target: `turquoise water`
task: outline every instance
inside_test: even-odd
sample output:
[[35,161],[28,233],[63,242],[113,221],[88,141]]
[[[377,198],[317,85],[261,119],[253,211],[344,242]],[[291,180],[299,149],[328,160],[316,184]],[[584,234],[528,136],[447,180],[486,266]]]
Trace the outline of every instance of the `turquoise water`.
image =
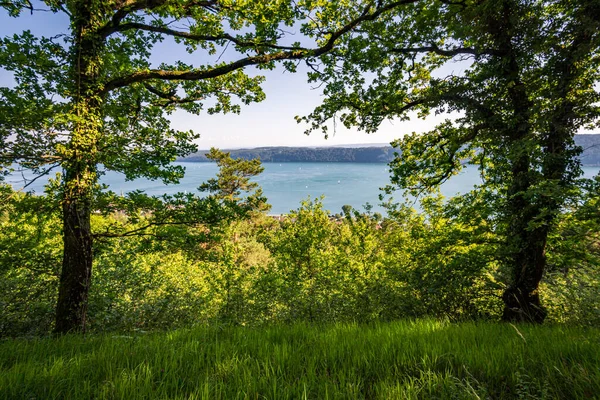
[[[358,209],[368,202],[374,206],[373,211],[381,211],[378,196],[381,188],[389,183],[389,172],[386,164],[334,163],[263,163],[265,170],[256,180],[263,189],[265,195],[272,206],[271,213],[282,214],[298,208],[301,201],[309,196],[313,198],[324,195],[324,208],[333,213],[339,213],[343,205],[348,204]],[[118,194],[138,189],[152,195],[180,192],[194,192],[201,183],[215,176],[218,170],[214,163],[175,163],[186,167],[186,175],[178,185],[165,185],[161,182],[141,179],[126,183],[122,175],[110,171],[100,179]],[[442,186],[442,193],[447,196],[468,192],[476,184],[481,183],[477,170],[473,168],[469,168],[460,174],[453,177]],[[41,193],[45,182],[41,178],[27,189]],[[591,177],[598,174],[600,167],[584,167],[584,176]],[[7,179],[16,189],[23,185],[19,181],[20,176],[15,175]],[[397,200],[401,200],[401,192],[394,195]]]

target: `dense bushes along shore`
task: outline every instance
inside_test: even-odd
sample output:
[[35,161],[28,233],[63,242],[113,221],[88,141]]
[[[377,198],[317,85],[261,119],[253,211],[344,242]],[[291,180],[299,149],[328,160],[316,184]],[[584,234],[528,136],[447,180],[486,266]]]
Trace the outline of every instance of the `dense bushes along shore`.
[[[246,325],[301,322],[382,321],[419,317],[443,317],[451,320],[480,319],[499,320],[501,311],[504,271],[497,260],[497,247],[502,238],[495,234],[488,219],[474,217],[473,207],[454,207],[454,200],[444,204],[440,199],[428,198],[422,204],[422,215],[405,206],[390,209],[383,222],[368,212],[348,211],[340,220],[330,218],[318,199],[306,202],[281,222],[256,212],[249,218],[209,227],[202,225],[174,225],[156,226],[144,231],[144,235],[96,239],[94,276],[89,298],[88,329],[95,332],[164,329],[213,322]],[[61,256],[61,226],[55,212],[44,208],[49,199],[16,193],[0,217],[0,336],[45,335],[52,331]],[[549,245],[548,259],[552,267],[545,279],[540,294],[549,312],[549,320],[589,325],[600,324],[600,271],[598,240],[597,196],[583,201],[576,211],[565,213]],[[124,221],[123,213],[93,216],[93,230],[100,233]],[[132,230],[145,224],[144,217],[130,222]]]

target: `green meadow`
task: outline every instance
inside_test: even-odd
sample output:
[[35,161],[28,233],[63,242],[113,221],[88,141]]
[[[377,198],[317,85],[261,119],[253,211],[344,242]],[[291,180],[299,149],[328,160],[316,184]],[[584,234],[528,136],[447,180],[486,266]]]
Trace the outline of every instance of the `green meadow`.
[[165,332],[76,336],[67,335],[58,338],[6,340],[0,343],[0,398],[12,399],[298,399],[591,399],[600,397],[600,329],[550,325],[542,326],[486,323],[452,323],[427,319],[373,324],[285,325],[257,328],[222,326],[202,326]]

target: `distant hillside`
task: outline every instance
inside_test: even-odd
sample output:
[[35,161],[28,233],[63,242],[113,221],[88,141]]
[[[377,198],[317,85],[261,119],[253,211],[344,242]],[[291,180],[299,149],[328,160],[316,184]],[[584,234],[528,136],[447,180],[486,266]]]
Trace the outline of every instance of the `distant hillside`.
[[[304,147],[265,147],[250,149],[244,149],[228,150],[234,158],[252,159],[260,158],[262,162],[343,162],[370,163],[388,163],[394,158],[394,149],[389,146],[381,146],[365,145],[361,147],[357,145],[351,145],[355,147],[318,147],[314,148]],[[581,158],[584,165],[595,166],[600,166],[600,134],[590,134],[588,135],[576,135],[575,140],[576,144],[582,147],[584,151]],[[204,162],[211,161],[206,158],[204,150],[181,159],[181,161],[198,162]]]
[[[383,147],[366,147],[352,148],[330,147],[313,148],[303,147],[268,147],[249,149],[228,150],[233,158],[238,158],[249,159],[260,158],[262,162],[345,162],[368,163],[386,163],[392,160],[394,156],[394,152],[393,148],[389,146]],[[209,160],[205,157],[204,152],[200,151],[183,159],[183,161],[204,162]]]
[[582,147],[583,151],[582,155],[580,157],[583,165],[590,166],[600,166],[600,134],[590,134],[586,135],[576,135],[575,140],[576,144]]

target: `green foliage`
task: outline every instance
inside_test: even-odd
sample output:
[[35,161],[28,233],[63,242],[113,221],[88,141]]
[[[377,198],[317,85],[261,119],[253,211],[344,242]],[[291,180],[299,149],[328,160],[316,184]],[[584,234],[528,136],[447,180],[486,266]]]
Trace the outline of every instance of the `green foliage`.
[[[55,331],[62,333],[85,329],[88,293],[90,288],[94,253],[91,215],[99,201],[99,175],[105,170],[122,172],[128,180],[143,177],[177,183],[184,173],[183,167],[172,165],[172,161],[196,150],[197,133],[171,129],[169,115],[179,109],[193,114],[239,112],[241,105],[265,99],[261,87],[264,76],[250,76],[243,71],[250,66],[272,70],[279,61],[290,71],[295,70],[294,60],[314,58],[332,50],[337,40],[362,23],[375,18],[386,10],[381,4],[365,9],[349,3],[347,11],[327,2],[293,1],[252,2],[174,0],[139,1],[103,0],[80,0],[66,1],[47,0],[39,2],[49,13],[60,14],[69,24],[51,37],[36,37],[28,30],[0,39],[0,68],[13,74],[13,85],[0,88],[0,180],[15,165],[30,170],[38,177],[58,168],[63,170],[56,194],[62,207],[63,233],[63,266],[61,270]],[[195,54],[196,65],[179,60],[169,63],[152,58],[160,53],[156,45],[166,40],[183,53]],[[302,47],[297,43],[285,44],[285,29],[298,21],[303,21],[300,30],[313,36],[313,47]],[[0,1],[0,8],[16,19],[25,11],[40,12],[28,1]],[[181,196],[173,200],[176,204],[185,201]],[[146,205],[159,202],[145,201]]]
[[594,181],[587,182],[586,189],[582,194],[581,201],[561,214],[556,232],[549,238],[549,265],[546,282],[542,287],[542,295],[548,303],[550,311],[550,318],[558,322],[567,322],[595,326],[600,325],[600,303],[597,298],[600,291],[600,193],[599,189],[600,177],[596,177]]
[[[300,208],[279,221],[262,213],[251,213],[247,219],[224,218],[208,223],[156,225],[156,215],[121,211],[94,215],[91,226],[97,237],[94,267],[96,280],[90,291],[88,309],[88,329],[97,332],[155,330],[202,324],[260,325],[296,322],[386,321],[426,316],[453,321],[476,319],[497,320],[502,312],[501,294],[505,287],[506,276],[497,259],[498,247],[503,243],[493,229],[493,221],[484,212],[487,198],[477,191],[444,203],[440,197],[422,200],[420,213],[406,206],[391,205],[382,222],[373,215],[350,209],[344,218],[330,218],[319,199],[305,201]],[[11,199],[3,209],[0,220],[0,274],[1,336],[46,335],[52,330],[61,253],[60,223],[47,198],[5,191]],[[551,237],[548,248],[548,273],[539,293],[549,306],[549,320],[568,324],[595,325],[599,324],[598,237],[599,230],[597,183],[584,193],[580,204],[562,214],[557,233]]]
[[338,233],[324,210],[320,199],[307,200],[302,203],[301,207],[287,216],[280,229],[274,232],[268,246],[275,257],[278,279],[281,283],[279,296],[282,303],[282,319],[287,320],[300,320],[319,321],[336,318],[336,313],[343,312],[343,305],[352,306],[344,302],[343,293],[339,290],[347,277],[347,272],[343,266],[336,262],[336,250],[335,246]]
[[219,294],[212,286],[213,277],[208,275],[208,271],[218,266],[207,262],[194,262],[180,252],[165,251],[145,252],[135,245],[122,240],[116,240],[110,250],[99,255],[95,264],[96,274],[96,281],[90,292],[89,305],[89,328],[96,331],[128,331],[172,328],[180,326],[186,326],[207,321],[214,317],[218,309]]
[[427,1],[398,5],[380,18],[362,26],[360,32],[347,38],[333,53],[322,56],[322,69],[311,73],[310,79],[324,83],[325,101],[308,116],[300,119],[312,124],[309,132],[322,127],[326,135],[328,121],[339,118],[346,127],[354,127],[374,133],[385,119],[408,120],[411,110],[423,118],[434,113],[456,113],[455,118],[442,121],[430,132],[406,135],[392,144],[401,150],[391,165],[393,185],[407,189],[412,196],[431,193],[466,164],[476,165],[481,172],[483,193],[492,192],[494,229],[504,242],[498,249],[498,259],[506,270],[505,319],[542,322],[546,314],[539,300],[538,287],[546,269],[546,243],[556,226],[562,208],[576,197],[580,164],[576,157],[582,150],[575,144],[574,135],[582,127],[596,127],[600,119],[598,54],[600,50],[600,19],[597,2],[497,0],[446,2]]
[[495,281],[494,277],[498,268],[498,263],[494,259],[497,245],[495,236],[484,220],[464,222],[452,215],[452,204],[444,205],[441,197],[424,199],[421,204],[424,214],[419,214],[406,207],[396,207],[390,211],[394,217],[387,220],[385,226],[388,241],[387,262],[396,279],[405,286],[400,303],[404,308],[404,312],[415,316],[428,315],[438,317],[445,317],[455,320],[481,318],[497,318],[499,311],[500,286]]
[[[248,160],[240,159],[232,159],[230,153],[226,153],[213,148],[206,156],[210,160],[214,160],[219,168],[218,176],[200,185],[199,190],[211,193],[211,195],[220,200],[225,200],[231,203],[241,204],[246,204],[252,209],[256,211],[268,211],[271,207],[266,203],[267,199],[262,194],[262,190],[256,182],[250,182],[251,178],[258,175],[264,171],[259,159]],[[240,197],[243,191],[245,198]]]
[[0,315],[0,336],[31,335],[44,335],[52,328],[60,261],[62,257],[61,248],[60,226],[57,214],[48,199],[14,192],[7,186],[0,186],[3,206],[0,210],[0,283]]
[[[0,269],[3,279],[1,335],[46,333],[61,261],[56,330],[62,332],[83,328],[87,319],[95,330],[129,330],[177,326],[214,320],[243,324],[273,321],[366,321],[424,315],[458,319],[499,316],[499,293],[504,290],[504,319],[543,321],[546,314],[538,298],[547,298],[554,320],[593,323],[598,320],[596,275],[598,262],[597,188],[589,188],[580,204],[579,164],[573,135],[580,127],[598,125],[600,22],[595,2],[493,0],[476,2],[354,1],[197,2],[188,0],[46,2],[50,12],[65,14],[70,24],[67,34],[37,38],[28,30],[0,40],[0,66],[14,75],[14,85],[0,88],[0,178],[15,164],[40,176],[60,167],[64,171],[48,190],[48,198],[14,194],[2,187],[1,225]],[[386,119],[407,119],[408,112],[431,113],[460,112],[454,121],[445,120],[429,133],[408,135],[395,143],[401,152],[392,164],[392,183],[415,195],[434,194],[438,186],[468,163],[478,166],[484,183],[478,190],[444,205],[435,197],[424,198],[422,216],[405,207],[391,208],[389,218],[344,208],[344,219],[329,219],[319,200],[306,202],[280,224],[272,223],[256,212],[269,210],[262,192],[249,179],[262,171],[259,161],[242,161],[212,148],[207,158],[218,162],[220,174],[199,188],[209,195],[181,194],[159,198],[136,192],[120,197],[98,185],[99,168],[123,173],[128,180],[143,177],[177,183],[184,171],[170,162],[195,150],[196,133],[171,129],[168,116],[178,108],[191,113],[239,112],[241,104],[263,100],[262,77],[244,74],[246,66],[271,69],[280,61],[291,72],[299,59],[308,59],[311,81],[324,81],[325,102],[304,120],[327,133],[327,121],[339,115],[343,124],[372,132]],[[204,62],[196,66],[180,61],[155,67],[153,52],[166,39]],[[301,32],[315,42],[313,48],[285,44],[283,33],[299,21]],[[28,1],[0,2],[0,7],[14,17],[34,9]],[[440,76],[452,63],[470,56],[461,75]],[[87,299],[93,269],[98,281]],[[234,52],[221,61],[221,55],[231,46]]]
[[0,342],[0,398],[47,398],[68,397],[74,399],[214,398],[219,399],[256,398],[281,399],[317,398],[354,399],[459,399],[482,398],[505,399],[540,399],[593,398],[600,390],[600,333],[597,328],[583,328],[479,323],[451,323],[429,320],[417,320],[381,324],[331,324],[316,326],[302,324],[261,328],[235,327],[202,327],[154,334],[69,336],[40,340],[13,340]]
[[[365,5],[352,1],[337,5],[325,1],[220,2],[216,1],[162,0],[148,2],[98,1],[64,1],[44,0],[39,5],[69,21],[65,29],[50,37],[37,37],[29,30],[0,39],[0,66],[14,75],[14,85],[0,88],[0,165],[2,173],[15,163],[40,175],[60,166],[72,173],[62,177],[71,182],[71,175],[78,175],[78,190],[90,191],[97,182],[99,164],[103,169],[121,172],[129,179],[140,177],[175,182],[182,178],[183,170],[170,162],[195,151],[198,133],[171,129],[168,116],[178,109],[194,114],[240,112],[241,105],[263,100],[262,75],[250,76],[243,71],[248,65],[271,70],[281,61],[288,70],[296,70],[296,60],[311,59],[332,50],[338,40],[363,22],[374,19],[388,9],[386,4]],[[161,41],[180,50],[182,55],[193,54],[197,64],[153,59],[159,52]],[[27,1],[0,2],[0,8],[16,18],[27,12],[41,12]],[[288,45],[287,30],[298,22],[301,32],[311,37],[313,47],[303,47],[297,42]]]

